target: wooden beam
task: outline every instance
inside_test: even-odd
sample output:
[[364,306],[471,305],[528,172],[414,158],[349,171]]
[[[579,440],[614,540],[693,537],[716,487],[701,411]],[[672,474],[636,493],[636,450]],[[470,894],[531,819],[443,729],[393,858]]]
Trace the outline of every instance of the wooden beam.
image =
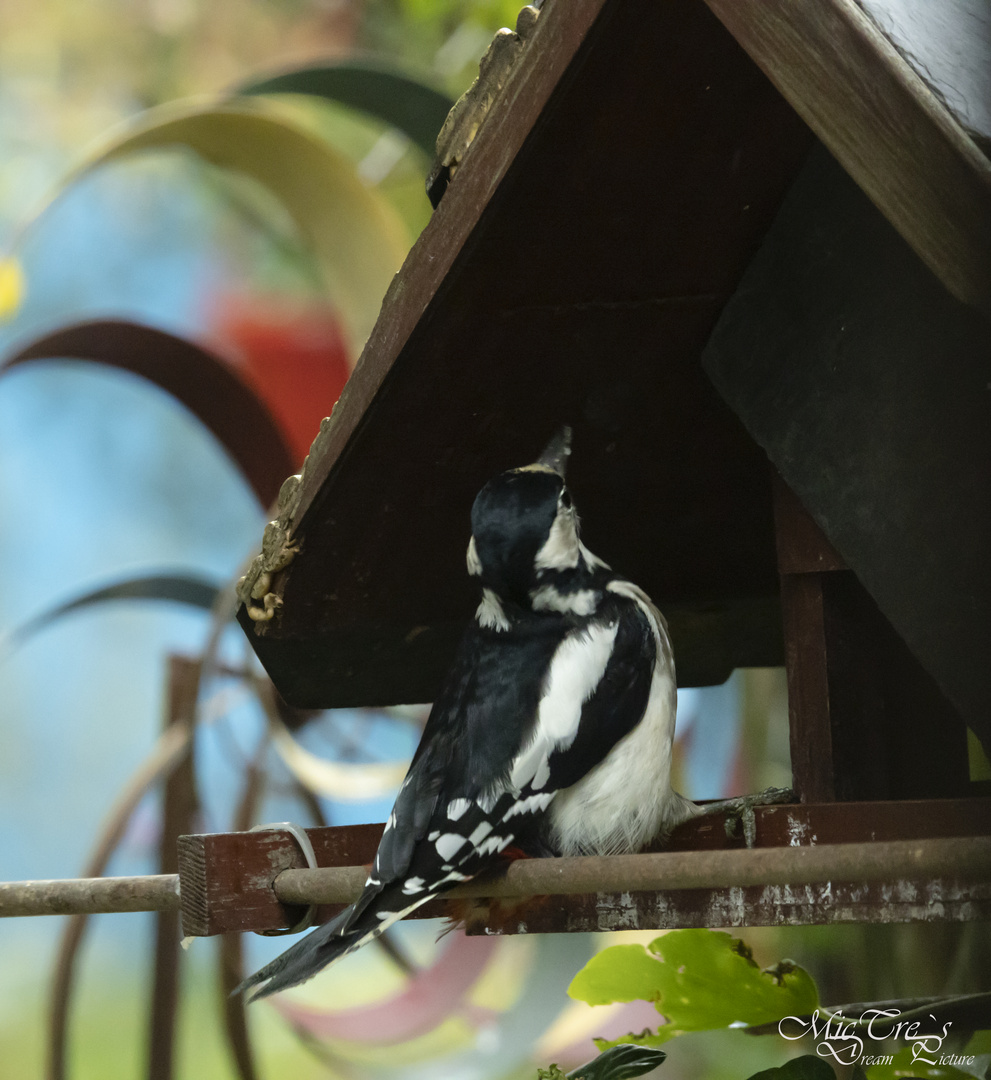
[[955,297],[990,314],[991,310],[991,165],[953,116],[855,0],[705,0],[708,5],[852,177]]
[[[289,833],[267,832],[193,835],[181,838],[179,847],[184,932],[193,935],[208,935],[238,930],[267,930],[290,926],[298,917],[299,908],[280,903],[274,882],[285,869],[303,869],[305,862]],[[991,835],[991,799],[946,800],[763,807],[756,810],[758,848],[775,848]],[[346,867],[351,889],[360,889],[367,864],[371,862],[383,829],[381,824],[307,830],[320,867]],[[663,851],[693,854],[742,848],[743,840],[726,836],[725,816],[713,815],[691,821],[677,829]],[[715,888],[698,892],[690,898],[691,911],[729,902],[734,890]],[[416,912],[416,917],[439,917],[451,913],[446,901],[435,901]],[[321,905],[318,920],[329,919],[342,905]],[[585,901],[568,901],[567,909],[584,910]],[[763,917],[770,919],[777,906],[769,900]],[[810,904],[806,921],[816,921],[816,905]],[[564,914],[560,926],[544,929],[567,929]]]
[[836,798],[829,660],[823,590],[823,576],[845,568],[845,563],[787,485],[774,473],[774,502],[778,563],[781,576],[781,596],[788,697],[793,790],[802,802],[828,802]]

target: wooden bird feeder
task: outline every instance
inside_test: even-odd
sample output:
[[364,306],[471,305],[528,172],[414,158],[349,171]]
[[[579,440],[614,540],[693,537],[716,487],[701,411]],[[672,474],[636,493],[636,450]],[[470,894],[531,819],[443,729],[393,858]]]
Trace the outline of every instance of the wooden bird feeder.
[[[991,425],[988,421],[991,343],[991,123],[980,82],[991,68],[987,36],[967,32],[967,18],[989,19],[965,0],[663,0],[545,0],[483,66],[483,84],[451,116],[430,185],[439,206],[393,283],[359,363],[298,478],[289,481],[246,586],[238,619],[286,701],[307,708],[431,701],[476,598],[463,566],[473,495],[490,475],[528,460],[562,421],[575,428],[570,480],[585,519],[588,546],[645,588],[669,617],[682,686],[720,683],[737,667],[785,664],[787,675],[796,805],[759,810],[757,849],[747,852],[713,820],[685,825],[666,850],[679,887],[660,890],[637,855],[619,878],[605,867],[560,867],[560,894],[506,923],[475,888],[470,930],[497,932],[991,918],[991,797],[968,773],[967,730],[991,746]],[[184,836],[179,847],[185,933],[273,929],[293,923],[300,898],[342,904],[360,884],[360,872],[324,875],[324,891],[288,886],[304,858],[289,835]],[[380,826],[309,831],[320,867],[353,867],[371,860]]]

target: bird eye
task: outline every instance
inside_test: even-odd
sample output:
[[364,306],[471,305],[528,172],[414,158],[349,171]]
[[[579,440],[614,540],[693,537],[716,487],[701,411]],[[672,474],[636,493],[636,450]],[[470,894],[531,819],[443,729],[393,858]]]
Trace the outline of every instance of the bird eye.
[[567,489],[563,489],[560,498],[560,504],[566,509],[570,509],[572,505],[572,499]]

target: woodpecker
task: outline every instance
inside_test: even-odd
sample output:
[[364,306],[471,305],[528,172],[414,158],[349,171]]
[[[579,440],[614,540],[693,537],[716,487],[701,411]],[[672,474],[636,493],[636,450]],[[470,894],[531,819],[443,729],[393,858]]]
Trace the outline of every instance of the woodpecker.
[[258,998],[300,983],[361,946],[429,900],[487,868],[510,846],[534,855],[631,853],[701,810],[670,787],[670,771],[676,709],[675,665],[665,619],[640,588],[615,572],[581,543],[578,516],[564,479],[572,435],[564,427],[533,464],[499,474],[482,488],[472,507],[466,568],[481,586],[481,601],[425,725],[421,740],[390,815],[363,892],[351,906],[240,984]]

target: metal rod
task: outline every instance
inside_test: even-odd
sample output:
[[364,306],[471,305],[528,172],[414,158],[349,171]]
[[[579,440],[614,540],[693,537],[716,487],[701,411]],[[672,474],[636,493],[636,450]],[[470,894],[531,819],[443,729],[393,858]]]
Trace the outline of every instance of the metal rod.
[[[523,859],[510,863],[504,875],[481,878],[446,892],[449,898],[511,898],[532,896],[727,888],[766,885],[801,885],[827,881],[858,882],[945,877],[970,881],[991,881],[991,836],[862,843],[573,858]],[[0,883],[0,917],[85,913],[174,910],[179,907],[179,875]],[[334,904],[351,902],[359,896],[367,876],[366,866],[284,870],[273,883],[277,899],[286,904]]]
[[[511,862],[503,876],[469,882],[443,894],[451,898],[503,898],[532,896],[724,888],[755,885],[800,885],[826,881],[849,882],[948,877],[969,880],[991,880],[991,837],[975,837],[756,849],[680,852],[600,857],[524,859]],[[357,899],[368,873],[364,866],[283,871],[275,880],[275,893],[286,904],[349,903]]]
[[0,882],[0,917],[178,910],[180,906],[179,879],[177,874],[144,876],[87,878],[63,880]]

